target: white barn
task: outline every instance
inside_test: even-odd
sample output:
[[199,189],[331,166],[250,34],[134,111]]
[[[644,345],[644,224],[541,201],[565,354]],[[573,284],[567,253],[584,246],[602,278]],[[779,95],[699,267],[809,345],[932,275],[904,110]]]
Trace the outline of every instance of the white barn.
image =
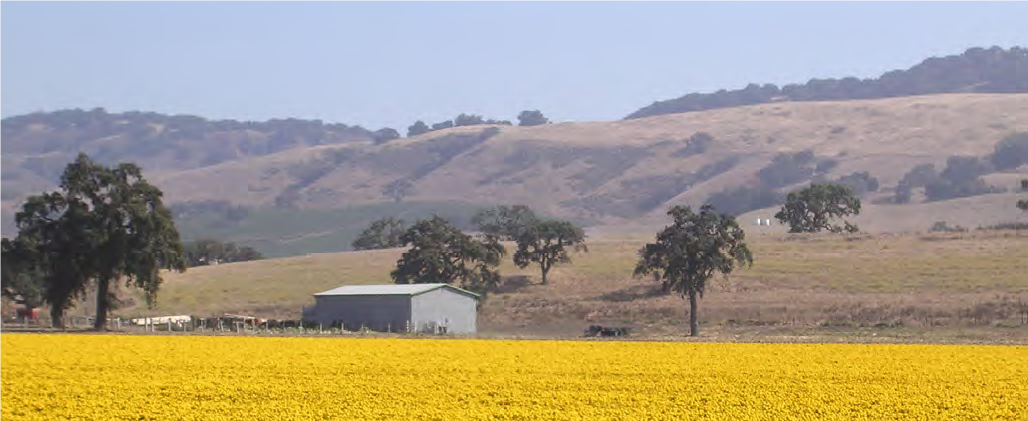
[[411,332],[473,334],[477,332],[477,310],[479,295],[447,284],[410,284],[406,285],[362,285],[344,286],[315,294],[315,307],[309,311],[305,318],[327,326],[340,326],[347,330],[354,331],[365,328],[381,332]]

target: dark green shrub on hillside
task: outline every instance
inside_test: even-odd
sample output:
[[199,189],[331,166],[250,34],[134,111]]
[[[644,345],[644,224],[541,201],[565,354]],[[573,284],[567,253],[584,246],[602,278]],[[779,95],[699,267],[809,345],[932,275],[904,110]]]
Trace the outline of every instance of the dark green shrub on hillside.
[[411,137],[430,132],[432,130],[427,124],[420,120],[418,120],[412,125],[408,128],[407,137]]
[[947,233],[962,232],[966,232],[969,230],[967,228],[957,225],[950,226],[947,222],[943,221],[937,221],[930,227],[928,231],[932,233]]
[[776,156],[771,163],[759,171],[759,177],[762,184],[768,188],[778,188],[809,180],[815,173],[815,158],[812,151],[807,150],[790,154],[791,153],[783,153]]
[[996,144],[994,153],[990,156],[990,160],[996,169],[1002,171],[1014,169],[1022,165],[1028,164],[1028,132],[1020,132],[1006,137]]
[[880,188],[878,179],[870,175],[870,173],[865,171],[866,172],[854,172],[848,175],[839,178],[835,183],[842,185],[850,189],[854,195],[860,196],[870,192],[875,192]]
[[745,186],[732,189],[727,189],[711,195],[706,201],[706,203],[712,205],[720,212],[730,215],[736,216],[750,211],[774,206],[780,204],[784,201],[785,195],[774,190],[763,186]]
[[991,172],[995,169],[989,161],[970,156],[952,156],[947,159],[947,165],[942,172],[936,172],[934,165],[930,164],[924,164],[916,166],[903,177],[897,185],[894,200],[898,203],[908,203],[912,199],[915,189],[922,188],[928,201],[938,201],[998,192],[1003,190],[989,186],[980,177]]
[[707,152],[715,142],[715,138],[707,132],[697,132],[691,136],[686,142],[686,146],[671,154],[672,157],[677,157],[682,158],[700,154]]
[[452,120],[448,120],[443,122],[437,123],[432,125],[432,131],[446,129],[454,127],[454,123]]
[[550,122],[543,114],[540,110],[525,110],[518,114],[517,118],[519,121],[518,126],[533,126],[549,124]]
[[397,139],[401,137],[400,133],[396,130],[392,128],[387,127],[374,132],[374,141],[377,143],[382,143]]

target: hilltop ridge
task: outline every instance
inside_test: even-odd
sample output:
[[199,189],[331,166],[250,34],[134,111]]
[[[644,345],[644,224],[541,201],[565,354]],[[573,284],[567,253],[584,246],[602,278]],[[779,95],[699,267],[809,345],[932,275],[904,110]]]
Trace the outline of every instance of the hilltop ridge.
[[785,101],[830,101],[885,98],[950,93],[1028,93],[1028,48],[1014,47],[1008,50],[999,47],[985,48],[977,47],[966,50],[963,54],[940,57],[932,57],[906,70],[895,70],[887,72],[876,78],[860,79],[853,77],[837,79],[812,79],[804,84],[788,84],[780,87],[774,84],[760,84],[752,83],[742,89],[728,90],[723,89],[713,93],[692,93],[678,98],[655,102],[630,114],[626,119],[676,113],[690,112]]

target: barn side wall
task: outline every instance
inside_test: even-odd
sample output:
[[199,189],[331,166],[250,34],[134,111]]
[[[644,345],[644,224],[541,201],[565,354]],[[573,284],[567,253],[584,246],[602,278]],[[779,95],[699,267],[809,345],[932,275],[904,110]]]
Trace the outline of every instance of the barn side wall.
[[464,334],[472,334],[477,332],[477,299],[445,288],[441,288],[413,296],[411,314],[412,322],[419,332],[434,332],[434,325],[447,324],[447,333]]
[[363,326],[372,330],[382,332],[404,332],[411,313],[410,296],[404,295],[379,295],[375,296],[326,296],[316,297],[316,306],[314,310],[314,320],[328,327],[341,322],[346,330],[356,331]]

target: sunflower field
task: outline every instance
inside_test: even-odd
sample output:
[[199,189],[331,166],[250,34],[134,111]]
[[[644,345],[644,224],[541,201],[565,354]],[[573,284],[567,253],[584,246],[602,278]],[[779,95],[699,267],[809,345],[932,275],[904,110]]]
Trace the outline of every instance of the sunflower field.
[[631,419],[668,420],[697,419],[825,419],[1028,420],[1028,346],[674,343],[603,341],[525,341],[276,337],[5,334],[0,335],[1,415],[2,420],[308,420],[421,419],[428,420]]

